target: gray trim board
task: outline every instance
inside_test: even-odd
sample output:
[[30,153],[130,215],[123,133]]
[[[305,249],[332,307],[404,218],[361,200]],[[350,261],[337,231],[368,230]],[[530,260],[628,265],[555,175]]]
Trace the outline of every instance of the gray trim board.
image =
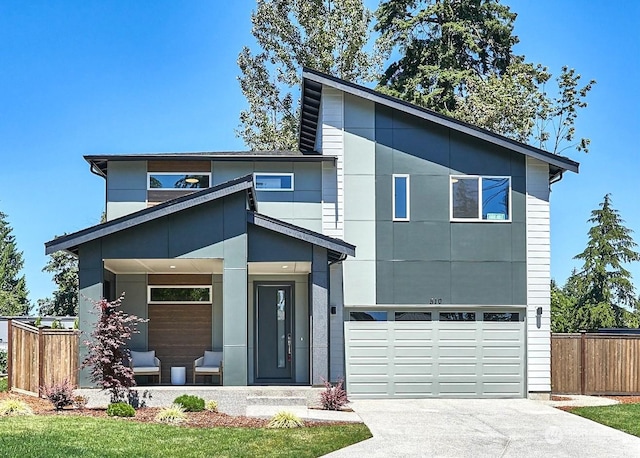
[[418,117],[469,135],[474,137],[537,159],[549,164],[560,170],[555,171],[567,170],[578,173],[579,163],[565,157],[551,153],[535,147],[521,143],[490,131],[472,125],[370,89],[309,68],[303,68],[303,92],[302,97],[304,101],[302,105],[302,119],[308,123],[301,123],[299,146],[302,151],[312,155],[317,131],[317,120],[314,126],[312,120],[314,116],[306,116],[304,110],[308,108],[313,111],[315,106],[320,104],[321,93],[317,89],[317,85],[325,85],[342,91]]
[[248,194],[249,209],[257,210],[252,175],[247,175],[192,194],[164,202],[155,206],[76,232],[50,241],[45,243],[45,254],[50,254],[56,251],[65,250],[76,252],[79,245],[83,244],[129,228],[187,209],[245,190]]
[[355,256],[355,246],[339,239],[334,238],[297,226],[255,212],[247,211],[247,221],[252,224],[286,235],[290,237],[308,242],[339,254],[346,255]]
[[315,154],[311,155],[305,155],[298,151],[243,151],[239,152],[198,152],[176,153],[150,153],[115,155],[85,155],[84,158],[90,165],[93,173],[103,177],[107,177],[107,165],[109,161],[203,161],[270,162],[335,162],[336,158],[332,156]]

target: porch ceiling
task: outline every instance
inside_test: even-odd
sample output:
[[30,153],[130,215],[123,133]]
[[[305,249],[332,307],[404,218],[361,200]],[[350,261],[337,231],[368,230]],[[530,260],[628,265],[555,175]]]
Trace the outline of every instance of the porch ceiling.
[[222,274],[223,263],[221,259],[181,258],[175,258],[173,259],[105,259],[104,264],[105,268],[117,274],[150,273],[163,273],[167,274],[178,273],[207,273]]
[[306,274],[311,272],[311,262],[248,262],[248,272],[250,275],[257,274],[269,274],[271,275],[276,274],[280,275],[293,274]]

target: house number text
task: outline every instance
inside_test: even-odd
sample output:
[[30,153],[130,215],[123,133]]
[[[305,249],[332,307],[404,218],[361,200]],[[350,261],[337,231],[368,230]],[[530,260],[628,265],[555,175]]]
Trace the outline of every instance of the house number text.
[[442,304],[442,298],[432,298],[434,297],[430,298],[430,304]]

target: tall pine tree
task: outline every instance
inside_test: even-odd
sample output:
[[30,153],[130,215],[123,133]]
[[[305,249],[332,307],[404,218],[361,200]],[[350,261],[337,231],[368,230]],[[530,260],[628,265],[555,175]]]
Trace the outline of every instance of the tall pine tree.
[[525,62],[525,57],[513,54],[513,47],[520,39],[513,33],[516,14],[498,0],[384,0],[376,11],[377,22],[375,30],[380,32],[379,47],[394,59],[380,79],[378,89],[392,95],[508,137],[557,153],[569,148],[587,152],[590,141],[586,138],[577,138],[575,124],[579,110],[587,106],[585,98],[596,82],[592,80],[581,87],[581,76],[565,65],[556,80],[557,88],[548,84],[552,77],[545,66]]
[[42,270],[49,273],[53,274],[53,280],[57,288],[53,293],[53,299],[49,298],[38,301],[40,316],[73,316],[78,314],[78,295],[79,291],[78,270],[78,262],[77,257],[65,251],[59,251],[50,255],[48,263]]
[[17,249],[15,237],[12,233],[12,229],[7,219],[7,215],[0,211],[0,315],[10,316],[13,315],[27,315],[29,308],[29,302],[28,302],[25,276],[19,274],[24,264],[23,257],[23,253]]
[[638,308],[638,303],[630,272],[624,266],[628,263],[640,260],[640,253],[634,250],[637,245],[631,236],[632,230],[625,227],[618,211],[611,206],[611,196],[607,194],[598,209],[592,211],[591,217],[588,221],[593,224],[588,233],[588,243],[584,251],[574,258],[584,261],[583,267],[570,278],[569,283],[580,286],[575,289],[579,295],[577,299],[577,324],[580,329],[593,330],[604,327],[626,327],[630,311]]
[[297,134],[299,114],[299,104],[291,91],[299,86],[302,66],[307,66],[354,82],[373,81],[381,61],[375,52],[368,52],[364,49],[369,39],[372,13],[365,8],[362,0],[258,0],[256,9],[252,14],[252,32],[259,48],[256,54],[248,47],[243,48],[238,58],[238,64],[242,73],[239,79],[242,91],[248,101],[248,108],[240,113],[240,128],[236,132],[252,150],[288,150],[297,148]]

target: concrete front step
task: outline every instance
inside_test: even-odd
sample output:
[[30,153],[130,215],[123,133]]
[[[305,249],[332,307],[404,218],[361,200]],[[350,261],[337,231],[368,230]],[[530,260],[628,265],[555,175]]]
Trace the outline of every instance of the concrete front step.
[[298,406],[306,408],[308,403],[307,397],[297,396],[247,396],[247,406]]

